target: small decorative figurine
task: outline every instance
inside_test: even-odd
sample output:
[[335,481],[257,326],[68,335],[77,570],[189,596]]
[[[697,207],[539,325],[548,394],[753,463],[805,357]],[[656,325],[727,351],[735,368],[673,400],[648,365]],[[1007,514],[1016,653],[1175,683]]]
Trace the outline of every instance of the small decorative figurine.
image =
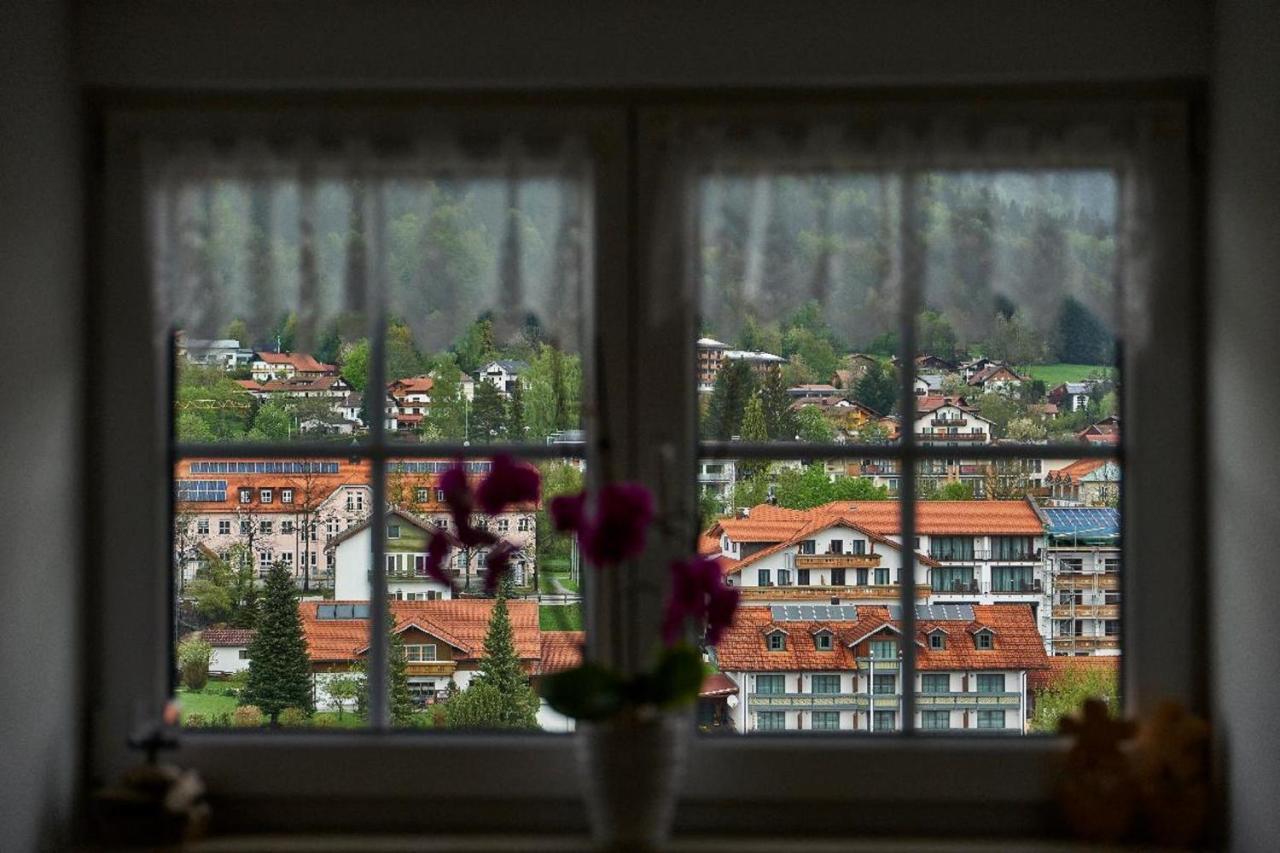
[[1093,842],[1113,842],[1125,837],[1132,830],[1138,809],[1138,797],[1133,770],[1120,748],[1121,742],[1134,736],[1135,728],[1133,722],[1111,719],[1104,702],[1090,698],[1083,704],[1081,716],[1063,718],[1059,725],[1060,733],[1076,736],[1076,740],[1068,752],[1058,791],[1060,804],[1069,827],[1076,836]]

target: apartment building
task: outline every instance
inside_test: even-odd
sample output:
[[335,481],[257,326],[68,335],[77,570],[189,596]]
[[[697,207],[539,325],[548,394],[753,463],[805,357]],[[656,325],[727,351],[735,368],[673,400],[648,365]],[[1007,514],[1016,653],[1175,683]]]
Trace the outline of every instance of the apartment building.
[[1054,655],[1116,656],[1120,654],[1121,589],[1120,584],[1120,519],[1118,510],[1104,507],[1061,508],[1037,508],[1046,528],[1045,565],[1051,603],[1051,630],[1046,636],[1048,651]]
[[[897,501],[843,501],[800,511],[765,504],[750,509],[744,517],[721,519],[703,535],[701,552],[721,559],[727,582],[741,588],[745,602],[757,604],[821,603],[835,605],[897,601],[904,558]],[[918,503],[914,544],[916,597],[926,603],[1028,604],[1035,619],[1044,621],[1048,601],[1043,559],[1044,525],[1032,502],[1023,501],[925,501]]]
[[328,376],[337,375],[339,369],[334,365],[321,363],[308,353],[254,352],[250,367],[253,380],[260,383],[272,380],[313,379]]
[[725,351],[729,349],[728,345],[713,338],[704,337],[698,339],[696,343],[697,363],[697,379],[699,392],[708,393],[712,390],[717,376],[722,365]]
[[961,396],[926,395],[917,397],[917,410],[913,430],[919,443],[928,446],[946,446],[965,447],[977,444],[989,444],[993,437],[993,422],[983,416]]
[[1081,459],[1044,475],[1045,486],[1049,489],[1052,503],[1059,506],[1100,507],[1118,505],[1121,483],[1121,467],[1116,461],[1103,459]]
[[928,731],[978,731],[986,733],[1024,733],[1029,710],[1028,677],[1049,666],[1030,606],[1018,604],[976,605],[970,604],[916,605],[916,674],[903,673],[901,656],[902,636],[899,605],[801,605],[749,606],[739,609],[735,623],[711,654],[715,663],[740,691],[730,710],[737,732],[804,731],[890,732],[902,728],[902,695],[905,687],[916,691],[915,727]]

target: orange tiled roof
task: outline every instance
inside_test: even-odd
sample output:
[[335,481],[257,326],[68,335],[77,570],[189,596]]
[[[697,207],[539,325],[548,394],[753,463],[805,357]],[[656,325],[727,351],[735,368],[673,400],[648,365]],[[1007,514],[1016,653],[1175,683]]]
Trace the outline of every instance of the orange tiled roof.
[[[723,569],[726,574],[734,574],[745,566],[795,545],[800,541],[826,529],[838,525],[857,530],[868,536],[872,541],[892,550],[901,550],[901,545],[861,525],[852,514],[843,511],[837,503],[810,510],[808,522],[797,530],[786,540],[765,548],[737,561],[722,561]],[[934,566],[940,565],[927,555],[917,552],[916,557],[919,562],[925,565]]]
[[705,676],[699,690],[699,698],[715,698],[739,694],[739,687],[732,679],[722,673],[712,673]]
[[721,551],[720,541],[718,537],[707,532],[700,535],[697,546],[697,553],[702,556],[711,556],[718,555]]
[[251,629],[227,627],[209,627],[198,632],[203,640],[214,646],[224,647],[247,646],[253,639],[256,634],[255,630]]
[[975,409],[961,396],[928,395],[915,398],[918,415],[928,414],[944,406],[951,405],[971,413],[976,413]]
[[1051,686],[1068,671],[1104,671],[1118,676],[1120,667],[1120,656],[1052,656],[1047,659],[1047,668],[1031,673],[1028,678],[1028,686],[1033,689],[1044,689]]
[[345,384],[341,377],[334,375],[325,375],[312,378],[272,379],[257,385],[257,389],[269,393],[294,392],[327,392],[333,390],[333,386],[340,383]]
[[1086,476],[1107,464],[1107,459],[1083,459],[1072,463],[1060,469],[1048,472],[1045,477],[1047,483],[1069,483],[1078,485]]
[[337,373],[336,366],[322,363],[316,360],[312,355],[304,353],[286,353],[256,352],[255,359],[269,364],[292,365],[298,372],[325,373]]
[[552,674],[579,666],[583,661],[583,646],[585,642],[585,631],[543,631],[541,635],[541,659],[538,673],[544,675]]
[[[809,510],[789,510],[765,504],[752,508],[748,517],[743,519],[722,519],[707,535],[715,535],[722,529],[732,540],[747,542],[778,542],[786,539],[770,538],[784,535],[789,539],[795,538],[807,525],[824,516],[843,516],[865,531],[883,536],[896,535],[900,532],[899,505],[898,501],[837,501]],[[923,535],[969,534],[974,535],[1043,535],[1043,524],[1031,506],[1025,501],[974,501],[922,501],[917,503],[916,522],[917,533]]]
[[388,385],[389,389],[402,394],[419,393],[427,393],[434,387],[434,378],[424,374],[395,380]]
[[[474,661],[482,657],[484,639],[495,601],[491,599],[454,599],[431,601],[389,601],[397,632],[413,626],[440,639],[456,649],[455,660]],[[367,619],[319,620],[316,615],[318,606],[343,602],[303,601],[298,605],[309,654],[313,662],[358,662],[369,644],[369,623]],[[507,601],[517,654],[526,661],[540,661],[542,649],[536,601]],[[360,605],[367,602],[346,602]]]
[[[715,651],[721,669],[731,672],[854,670],[858,666],[850,645],[885,626],[898,627],[885,606],[856,605],[857,620],[811,621],[787,622],[788,639],[785,650],[769,652],[765,635],[772,618],[768,607],[743,607],[738,610],[733,627],[723,636]],[[917,625],[917,666],[922,670],[1034,670],[1049,666],[1030,605],[1020,604],[973,605],[975,620],[920,621]],[[978,649],[970,637],[970,629],[991,628],[996,637],[993,649]],[[819,651],[810,636],[823,628],[833,631],[838,640],[830,651]],[[939,627],[947,632],[946,648],[939,650],[928,648],[927,633]]]

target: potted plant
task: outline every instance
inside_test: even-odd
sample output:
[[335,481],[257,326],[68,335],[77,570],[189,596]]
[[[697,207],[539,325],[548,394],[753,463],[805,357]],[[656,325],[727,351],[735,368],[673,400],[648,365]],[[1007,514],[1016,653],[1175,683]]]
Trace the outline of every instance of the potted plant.
[[[541,684],[542,695],[555,710],[578,721],[578,766],[594,839],[601,848],[612,850],[645,850],[659,847],[670,830],[696,703],[706,667],[696,639],[714,645],[732,621],[739,600],[739,590],[725,585],[718,561],[696,556],[671,564],[671,586],[665,608],[662,645],[649,669],[629,675],[594,662],[547,677]],[[617,483],[602,487],[594,508],[588,509],[586,493],[553,499],[549,510],[556,530],[575,532],[584,558],[600,572],[642,554],[653,514],[653,498],[642,485]]]

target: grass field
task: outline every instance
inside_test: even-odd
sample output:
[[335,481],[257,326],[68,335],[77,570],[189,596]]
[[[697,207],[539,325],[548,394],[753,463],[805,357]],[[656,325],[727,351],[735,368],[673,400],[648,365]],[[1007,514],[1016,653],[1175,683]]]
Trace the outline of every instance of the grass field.
[[1025,368],[1026,372],[1033,378],[1044,382],[1047,390],[1057,385],[1068,382],[1077,382],[1087,378],[1091,373],[1105,369],[1105,365],[1096,365],[1057,363],[1055,364],[1032,365]]
[[553,579],[557,579],[565,590],[575,592],[579,591],[579,586],[576,580],[571,580],[568,571],[554,571],[544,568],[539,574],[540,591],[545,594],[555,594],[560,592],[553,583]]
[[224,686],[216,682],[210,682],[201,692],[193,692],[185,688],[178,689],[178,697],[184,721],[188,714],[198,714],[208,720],[220,714],[234,712],[238,701],[234,696],[226,695]]
[[583,630],[583,616],[580,602],[579,604],[549,606],[539,607],[539,613],[540,629],[545,630]]

